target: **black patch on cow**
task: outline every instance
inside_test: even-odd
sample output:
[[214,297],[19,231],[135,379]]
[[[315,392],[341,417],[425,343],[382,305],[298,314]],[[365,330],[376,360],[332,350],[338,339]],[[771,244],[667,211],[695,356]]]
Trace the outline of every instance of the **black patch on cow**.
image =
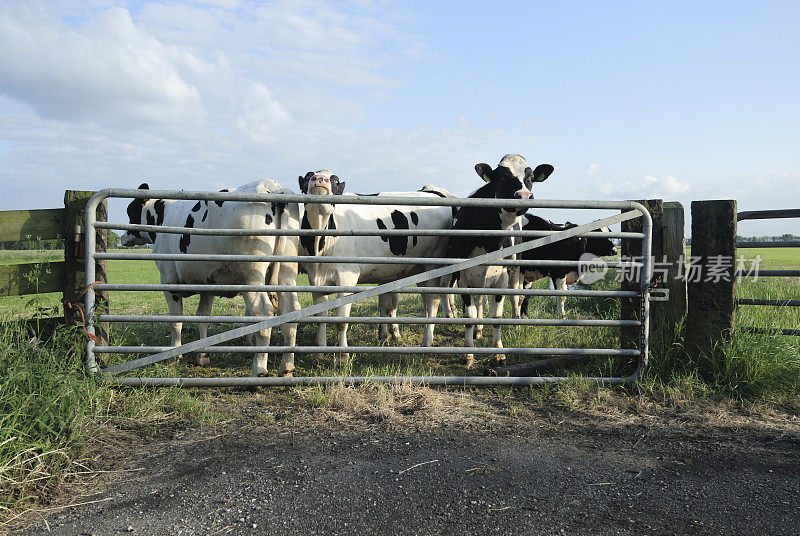
[[[127,207],[127,212],[129,219],[129,223],[136,225],[141,224],[142,218],[142,211],[146,200],[137,198],[131,201]],[[137,238],[141,238],[140,231],[128,231],[131,235]]]
[[272,215],[275,216],[279,210],[281,212],[285,210],[287,204],[282,202],[273,202],[271,203],[271,207]]
[[471,299],[472,299],[470,294],[463,294],[462,296],[462,300],[464,308],[469,307],[471,304]]
[[178,294],[174,293],[170,293],[173,300],[173,301],[178,302],[179,302],[181,298],[180,297]]
[[410,211],[410,217],[412,222],[415,226],[418,225],[419,220],[418,216],[416,212],[412,211],[411,213]]
[[[408,237],[404,236],[393,236],[381,235],[382,240],[389,243],[390,251],[395,255],[404,255],[407,253]],[[409,229],[408,218],[401,212],[396,210],[391,213],[391,218],[395,229]],[[386,224],[380,218],[376,220],[378,228],[383,230],[387,229]],[[416,241],[414,243],[416,246]]]
[[[301,245],[306,252],[310,255],[314,255],[314,240],[313,236],[304,235],[300,237]],[[301,223],[301,229],[311,229],[310,223],[307,217],[307,213],[304,213]]]
[[162,225],[164,221],[165,213],[165,201],[160,199],[154,203],[154,207],[156,214],[156,225]]
[[494,298],[496,303],[500,303],[503,300],[504,296],[502,295],[495,295]]
[[[314,246],[314,236],[301,236],[300,241],[302,248],[311,255],[315,255],[316,253]],[[333,215],[330,215],[327,225],[322,230],[328,229],[333,230],[337,229]],[[304,213],[301,223],[301,229],[311,229],[310,223],[307,217],[307,213]],[[318,251],[320,252],[323,250],[325,243],[326,236],[319,236]]]
[[202,217],[201,222],[204,222],[206,220],[208,213],[208,212],[207,208],[204,212]]
[[191,211],[194,212],[199,211],[201,207],[201,201],[198,200],[196,204],[192,207]]
[[[225,201],[220,201],[218,200],[214,202],[221,208],[224,202]],[[219,191],[220,193],[224,192],[228,192],[230,190],[226,189],[223,189]]]
[[[179,245],[179,249],[182,253],[186,253],[191,240],[191,235],[187,234],[183,234],[180,241]],[[194,218],[190,213],[187,217],[185,227],[192,228],[194,224]]]
[[360,196],[377,196],[380,194],[378,193],[364,194],[358,193],[355,195]]
[[268,213],[265,213],[265,223],[266,225],[270,225],[273,221],[273,220],[272,216]]
[[[146,221],[147,225],[155,225],[156,223],[156,218],[149,209],[146,212]],[[151,242],[155,243],[156,237],[157,236],[155,232],[150,231],[149,234],[151,241]]]

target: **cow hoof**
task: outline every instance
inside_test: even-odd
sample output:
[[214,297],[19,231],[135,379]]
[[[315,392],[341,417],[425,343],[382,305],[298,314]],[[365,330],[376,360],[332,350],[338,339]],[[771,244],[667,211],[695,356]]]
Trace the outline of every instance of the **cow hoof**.
[[491,367],[492,368],[505,367],[506,365],[506,360],[505,356],[498,356],[492,360]]
[[465,355],[464,358],[464,364],[467,369],[471,369],[474,365],[474,356],[470,355]]
[[476,331],[473,338],[476,340],[478,340],[482,339],[482,332],[478,331]]
[[198,354],[196,358],[196,362],[198,366],[206,366],[210,365],[210,359],[208,355],[204,353],[200,354]]
[[278,374],[281,377],[293,377],[293,375],[294,369],[290,370],[287,370]]
[[257,367],[253,367],[251,376],[254,377],[265,377],[269,374],[267,374],[267,370],[265,367],[255,366]]

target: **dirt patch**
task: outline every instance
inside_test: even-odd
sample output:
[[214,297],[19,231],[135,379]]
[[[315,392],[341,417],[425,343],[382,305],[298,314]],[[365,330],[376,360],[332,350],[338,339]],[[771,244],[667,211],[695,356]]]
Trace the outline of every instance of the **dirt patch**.
[[438,390],[399,385],[375,386],[357,388],[337,387],[284,392],[237,393],[220,400],[232,413],[230,421],[213,429],[175,431],[152,437],[131,435],[99,459],[103,482],[78,501],[92,503],[48,512],[43,519],[23,530],[23,534],[304,534],[432,534],[436,533],[595,534],[800,534],[800,423],[795,412],[773,407],[738,407],[731,403],[665,404],[644,396],[623,396],[604,390],[515,391]]

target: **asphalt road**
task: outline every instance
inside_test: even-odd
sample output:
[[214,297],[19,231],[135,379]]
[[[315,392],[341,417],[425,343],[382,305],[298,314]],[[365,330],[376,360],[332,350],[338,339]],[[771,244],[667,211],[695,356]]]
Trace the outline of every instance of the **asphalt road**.
[[30,535],[93,535],[144,534],[149,535],[284,534],[288,535],[415,534],[617,534],[800,535],[800,436],[796,433],[705,427],[686,429],[636,425],[596,426],[564,422],[467,430],[451,427],[420,432],[396,432],[366,427],[353,431],[344,426],[307,427],[301,431],[278,426],[245,429],[232,424],[214,432],[191,432],[178,439],[154,439],[143,443],[114,467],[126,471],[91,498],[92,504],[68,508],[21,532]]

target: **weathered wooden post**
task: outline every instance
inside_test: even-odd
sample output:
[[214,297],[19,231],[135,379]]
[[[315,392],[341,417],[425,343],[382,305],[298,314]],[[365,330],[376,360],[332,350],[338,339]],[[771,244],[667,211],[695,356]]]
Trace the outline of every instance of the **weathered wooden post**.
[[[661,199],[638,200],[650,212],[653,222],[652,255],[655,260],[659,261],[663,255],[663,229],[662,225],[663,203]],[[650,338],[650,351],[657,353],[662,352],[663,340],[658,330],[652,329],[660,324],[660,318],[663,314],[663,307],[660,311],[656,303],[652,303],[650,310],[651,325]],[[639,320],[640,302],[639,298],[622,298],[621,303],[621,320]],[[622,241],[621,258],[629,260],[636,260],[642,256],[641,239],[625,239]],[[640,328],[621,328],[621,348],[628,349],[635,349],[639,347]],[[621,290],[639,292],[641,283],[638,277],[624,277],[621,283]],[[622,222],[622,232],[642,232],[642,222],[640,217]],[[641,276],[638,270],[635,275]],[[631,276],[631,271],[626,274]]]
[[669,290],[669,300],[665,302],[659,302],[653,303],[654,309],[663,310],[663,315],[660,320],[664,327],[664,341],[666,345],[664,351],[668,350],[674,338],[675,327],[687,315],[687,285],[683,263],[685,263],[685,226],[684,207],[678,202],[665,202],[663,206],[662,224],[663,228],[663,259],[656,259],[657,263],[664,263],[661,273],[663,277],[661,286]]
[[[64,202],[66,213],[66,220],[63,234],[65,243],[65,266],[64,297],[65,301],[76,303],[82,307],[81,296],[86,286],[85,277],[84,250],[84,233],[89,231],[85,228],[85,210],[87,201],[95,193],[91,191],[78,191],[66,190],[64,198]],[[103,312],[108,310],[109,297],[107,291],[96,291],[96,311]],[[97,323],[95,333],[98,338],[97,345],[103,345],[108,343],[108,323]],[[65,305],[65,320],[69,325],[82,321],[78,310]],[[97,260],[95,264],[96,268],[96,280],[106,283],[106,260]],[[107,230],[96,230],[97,250],[105,252],[107,241]],[[104,200],[98,207],[96,214],[97,221],[107,221],[107,204]]]
[[686,349],[695,361],[702,376],[707,379],[712,377],[719,364],[719,360],[724,359],[720,345],[731,333],[734,327],[736,277],[735,279],[737,219],[737,204],[735,200],[715,200],[711,201],[694,201],[691,206],[692,218],[692,229],[691,262],[687,268],[688,310],[685,343]]

